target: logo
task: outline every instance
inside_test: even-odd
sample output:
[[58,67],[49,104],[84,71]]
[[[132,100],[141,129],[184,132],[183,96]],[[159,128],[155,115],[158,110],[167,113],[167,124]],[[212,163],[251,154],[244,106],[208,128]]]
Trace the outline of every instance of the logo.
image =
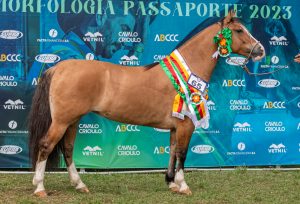
[[300,108],[300,102],[298,102],[297,105],[298,108]]
[[103,36],[100,32],[90,33],[92,32],[87,32],[83,38],[84,41],[87,42],[104,42],[104,40]]
[[277,145],[275,144],[270,145],[269,149],[268,150],[269,153],[272,154],[285,154],[287,151],[286,146],[281,143]]
[[40,79],[41,78],[36,78],[36,77],[32,79],[32,81],[31,85],[36,86],[37,86]]
[[96,124],[79,124],[79,131],[77,131],[81,134],[101,134],[102,132],[102,128],[101,130],[99,124],[95,123]]
[[133,55],[129,57],[125,55],[120,59],[119,63],[122,65],[127,66],[139,66],[140,64],[140,62],[138,58],[134,55]]
[[280,84],[281,83],[277,80],[273,79],[263,79],[259,81],[258,84],[260,87],[269,88],[274,88],[279,86]]
[[208,154],[213,152],[214,151],[214,147],[209,145],[197,145],[193,147],[192,146],[191,151],[197,154]]
[[234,79],[236,80],[224,80],[222,86],[225,87],[245,87],[245,80],[240,80]]
[[19,31],[15,30],[3,30],[1,31],[0,32],[0,38],[5,39],[11,40],[18,39],[22,38],[23,37],[23,33]]
[[118,156],[139,156],[141,153],[138,149],[137,145],[118,145],[117,149],[118,151]]
[[271,62],[274,64],[278,64],[279,62],[279,57],[278,56],[274,56],[271,58]]
[[233,66],[240,66],[245,64],[246,60],[246,58],[242,57],[230,57],[226,59],[226,63]]
[[102,150],[99,146],[92,147],[90,146],[86,146],[83,150],[82,152],[83,156],[93,156],[102,157],[104,152]]
[[119,42],[124,43],[138,43],[142,41],[140,37],[139,36],[138,32],[120,32],[118,33],[119,37]]
[[158,132],[169,133],[171,131],[169,129],[165,129],[155,128],[153,129]]
[[290,67],[287,65],[283,65],[279,64],[280,60],[281,59],[277,56],[267,56],[266,55],[264,64],[261,64],[260,67],[263,68],[268,68],[275,69],[273,68],[277,69],[288,68]]
[[270,45],[275,46],[288,46],[289,42],[288,42],[286,37],[284,36],[279,37],[275,36],[273,36],[270,40],[270,42],[269,40]]
[[248,100],[230,100],[230,110],[235,111],[247,110],[251,110],[251,106],[249,104]]
[[247,148],[246,147],[245,143],[241,142],[240,143],[239,142],[237,146],[238,150],[243,151]]
[[227,152],[227,155],[231,156],[246,155],[254,155],[257,153],[253,151],[245,151],[246,149],[246,144],[243,142],[239,142],[236,147],[238,151],[232,152]]
[[28,134],[28,130],[16,130],[18,126],[18,123],[16,121],[12,120],[8,123],[8,128],[10,129],[6,130],[0,130],[0,134],[11,134],[9,135],[14,134]]
[[287,108],[285,106],[285,102],[281,101],[276,101],[274,102],[265,102],[263,106],[264,109],[283,109]]
[[217,110],[216,109],[215,103],[211,100],[207,101],[208,110],[213,111]]
[[15,87],[19,84],[15,81],[14,80],[14,76],[1,76],[0,74],[0,87]]
[[49,36],[52,38],[56,38],[58,35],[58,31],[55,29],[51,29],[49,32]]
[[61,39],[57,38],[58,36],[58,31],[55,29],[50,29],[48,33],[49,37],[50,38],[41,38],[37,39],[37,42],[42,42],[42,43],[46,42],[51,43],[55,42],[66,43],[70,41],[67,39]]
[[296,91],[300,91],[300,87],[292,87],[292,90]]
[[283,123],[284,122],[278,121],[266,121],[265,124],[265,131],[268,132],[284,132],[286,129]]
[[163,59],[166,58],[166,55],[154,55],[153,60],[154,58],[154,62],[158,62]]
[[1,54],[0,57],[0,62],[7,62],[5,61],[12,62],[20,62],[21,60],[21,55],[19,54]]
[[247,122],[241,123],[237,122],[235,125],[234,123],[233,132],[252,132],[252,130],[251,125]]
[[140,130],[137,125],[129,125],[121,124],[123,125],[118,125],[116,129],[116,132],[139,132]]
[[5,146],[0,146],[0,154],[12,155],[21,153],[22,152],[22,148],[18,146],[14,145],[3,145]]
[[94,60],[95,57],[94,54],[90,53],[87,53],[85,58],[87,59],[85,60]]
[[161,147],[156,146],[154,149],[154,154],[160,154],[158,155],[165,154],[169,154],[170,152],[170,147],[168,146],[159,146]]
[[11,129],[16,129],[17,127],[17,122],[13,120],[8,123],[8,127]]
[[39,54],[41,55],[37,55],[35,58],[35,60],[41,63],[55,63],[59,61],[60,61],[60,57],[54,54]]
[[177,34],[156,34],[154,41],[161,42],[177,42],[179,41],[178,38],[179,35]]
[[9,99],[9,101],[8,99],[5,103],[5,105],[3,105],[4,109],[9,110],[24,110],[26,109],[24,103],[24,102],[19,99],[18,99],[15,101]]

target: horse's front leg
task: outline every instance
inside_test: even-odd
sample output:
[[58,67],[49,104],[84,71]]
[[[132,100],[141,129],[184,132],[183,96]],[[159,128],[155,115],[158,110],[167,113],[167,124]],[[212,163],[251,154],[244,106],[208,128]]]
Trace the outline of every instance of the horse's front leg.
[[165,180],[170,190],[174,192],[179,192],[179,186],[174,182],[175,174],[176,156],[175,150],[176,144],[176,130],[174,129],[172,129],[170,133],[170,151],[169,153],[170,155],[168,169],[166,173]]
[[177,165],[175,177],[175,182],[179,187],[179,193],[185,194],[187,195],[191,195],[192,193],[187,184],[184,178],[184,164],[190,140],[195,127],[194,126],[192,122],[189,118],[187,118],[183,121],[181,121],[176,124],[178,124],[176,130],[176,146],[175,151],[176,153]]

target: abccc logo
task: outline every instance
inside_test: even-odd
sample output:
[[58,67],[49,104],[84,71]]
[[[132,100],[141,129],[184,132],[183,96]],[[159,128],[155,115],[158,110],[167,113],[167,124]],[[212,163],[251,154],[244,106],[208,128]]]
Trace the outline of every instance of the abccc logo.
[[122,125],[118,125],[116,129],[116,132],[139,132],[140,130],[137,125],[132,125],[120,124]]
[[163,42],[177,42],[179,41],[178,38],[179,35],[177,34],[157,34],[155,37],[154,41]]

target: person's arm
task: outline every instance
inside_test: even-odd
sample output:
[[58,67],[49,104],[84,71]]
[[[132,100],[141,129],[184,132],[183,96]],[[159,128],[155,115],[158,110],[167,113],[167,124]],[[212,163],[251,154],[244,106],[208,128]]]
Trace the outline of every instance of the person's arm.
[[295,62],[300,63],[300,54],[297,54],[294,59]]

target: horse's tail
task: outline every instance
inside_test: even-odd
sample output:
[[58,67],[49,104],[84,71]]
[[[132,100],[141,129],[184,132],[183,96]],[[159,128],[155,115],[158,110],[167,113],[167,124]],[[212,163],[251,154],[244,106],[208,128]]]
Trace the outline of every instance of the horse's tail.
[[[29,114],[28,128],[29,132],[29,143],[30,155],[32,164],[32,168],[35,169],[36,161],[37,163],[38,158],[40,143],[41,139],[46,136],[48,130],[51,124],[52,120],[50,111],[49,96],[49,90],[52,77],[52,72],[46,72],[41,78],[36,89],[33,97],[32,102],[31,110]],[[56,166],[59,161],[59,153],[60,145],[56,145],[52,152],[49,156],[47,162],[48,167],[52,166]]]

